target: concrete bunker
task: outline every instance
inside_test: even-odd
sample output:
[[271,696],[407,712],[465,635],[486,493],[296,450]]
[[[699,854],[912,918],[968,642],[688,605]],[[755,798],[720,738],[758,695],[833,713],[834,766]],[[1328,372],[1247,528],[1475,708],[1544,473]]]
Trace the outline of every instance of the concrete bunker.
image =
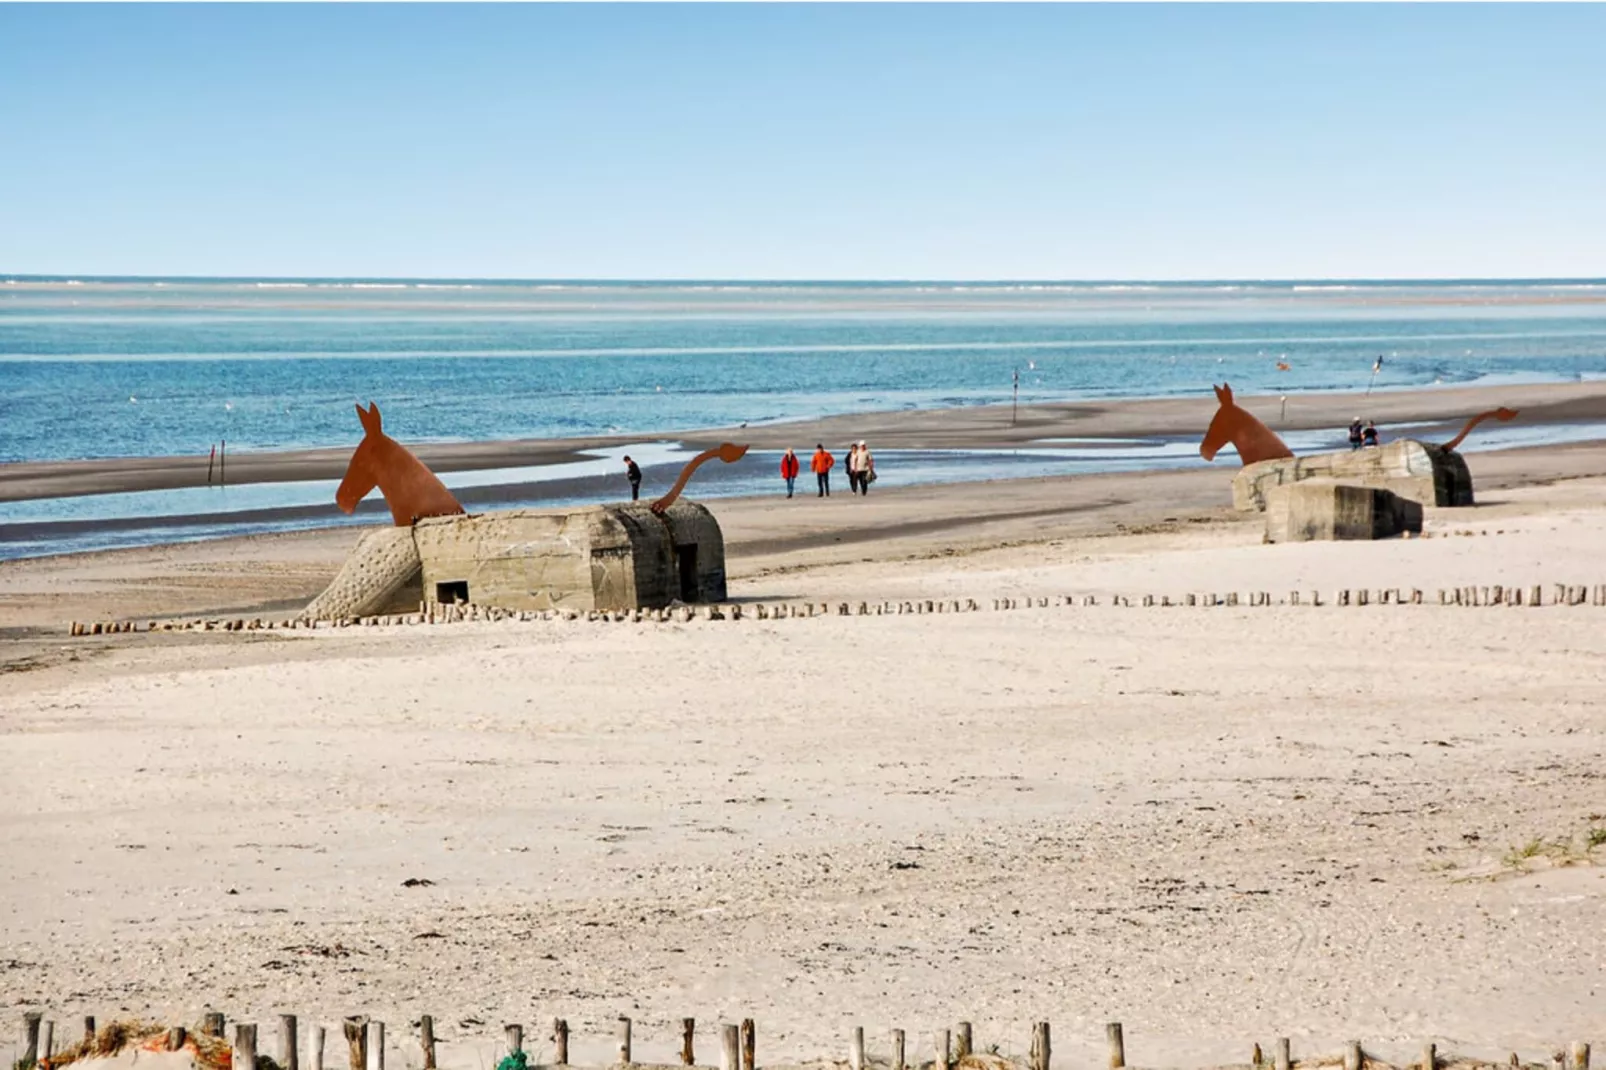
[[1400,439],[1377,447],[1259,461],[1245,466],[1233,479],[1234,508],[1245,511],[1267,509],[1268,493],[1274,487],[1312,480],[1383,489],[1423,506],[1469,506],[1474,504],[1472,479],[1464,459],[1455,450],[1411,439]]
[[420,561],[425,599],[443,602],[458,601],[510,609],[622,610],[663,607],[675,601],[691,603],[724,601],[727,592],[722,532],[712,514],[697,502],[679,500],[657,515],[644,503],[604,505],[574,511],[514,510],[478,515],[421,519],[412,529]]
[[714,603],[727,599],[724,544],[721,529],[710,511],[697,502],[679,499],[657,514],[644,502],[602,505],[576,510],[512,510],[481,514],[424,518],[409,527],[387,529],[364,536],[330,586],[308,606],[304,616],[329,619],[417,609],[420,601],[473,604],[508,609],[625,610],[662,607],[674,603]]
[[1307,541],[1368,540],[1391,538],[1407,532],[1421,533],[1424,506],[1387,489],[1313,480],[1273,487],[1267,493],[1264,541],[1271,543]]

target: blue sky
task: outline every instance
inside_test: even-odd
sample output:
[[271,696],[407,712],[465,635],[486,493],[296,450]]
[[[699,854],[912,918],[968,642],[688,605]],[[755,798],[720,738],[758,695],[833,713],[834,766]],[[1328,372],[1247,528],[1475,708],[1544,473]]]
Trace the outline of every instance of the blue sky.
[[0,273],[756,278],[1106,278],[1606,276],[1606,5],[526,5],[0,6]]

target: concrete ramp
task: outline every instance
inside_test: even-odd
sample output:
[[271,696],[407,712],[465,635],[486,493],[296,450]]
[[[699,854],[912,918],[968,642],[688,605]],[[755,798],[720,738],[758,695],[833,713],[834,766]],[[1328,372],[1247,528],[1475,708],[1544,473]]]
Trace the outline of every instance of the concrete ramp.
[[421,574],[422,564],[411,527],[390,527],[372,531],[361,539],[329,586],[307,606],[302,615],[307,619],[338,619],[394,612],[407,608],[416,609],[422,596]]

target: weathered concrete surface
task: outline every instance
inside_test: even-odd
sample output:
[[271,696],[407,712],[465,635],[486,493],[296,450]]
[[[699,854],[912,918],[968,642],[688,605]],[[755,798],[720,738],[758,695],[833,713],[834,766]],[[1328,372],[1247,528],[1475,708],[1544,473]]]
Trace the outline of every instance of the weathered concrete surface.
[[328,587],[306,607],[303,616],[313,619],[336,619],[393,612],[417,607],[421,598],[420,574],[421,560],[410,526],[374,530],[360,540]]
[[1428,506],[1464,506],[1474,504],[1471,476],[1460,454],[1435,445],[1403,438],[1377,447],[1263,461],[1245,466],[1233,480],[1234,506],[1240,510],[1265,510],[1269,488],[1314,479],[1387,489],[1399,496]]
[[644,502],[601,506],[572,511],[514,510],[478,515],[424,519],[412,528],[421,562],[424,598],[433,601],[465,600],[475,604],[513,609],[615,610],[665,606],[673,601],[712,602],[726,599],[723,537],[711,513],[698,503],[680,500],[659,517]]
[[1276,486],[1267,493],[1265,541],[1274,543],[1303,541],[1368,540],[1393,537],[1407,531],[1419,533],[1422,528],[1423,508],[1420,503],[1400,496],[1387,489],[1318,481],[1307,481]]

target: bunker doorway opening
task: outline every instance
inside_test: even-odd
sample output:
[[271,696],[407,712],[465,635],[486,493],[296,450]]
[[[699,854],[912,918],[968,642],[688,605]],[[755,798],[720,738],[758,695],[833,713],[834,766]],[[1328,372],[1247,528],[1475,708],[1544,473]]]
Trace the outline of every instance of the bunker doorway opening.
[[443,604],[467,604],[470,600],[467,580],[440,582],[436,583],[436,601]]
[[695,543],[676,545],[676,558],[678,570],[680,601],[688,603],[699,601],[698,567],[698,547]]

